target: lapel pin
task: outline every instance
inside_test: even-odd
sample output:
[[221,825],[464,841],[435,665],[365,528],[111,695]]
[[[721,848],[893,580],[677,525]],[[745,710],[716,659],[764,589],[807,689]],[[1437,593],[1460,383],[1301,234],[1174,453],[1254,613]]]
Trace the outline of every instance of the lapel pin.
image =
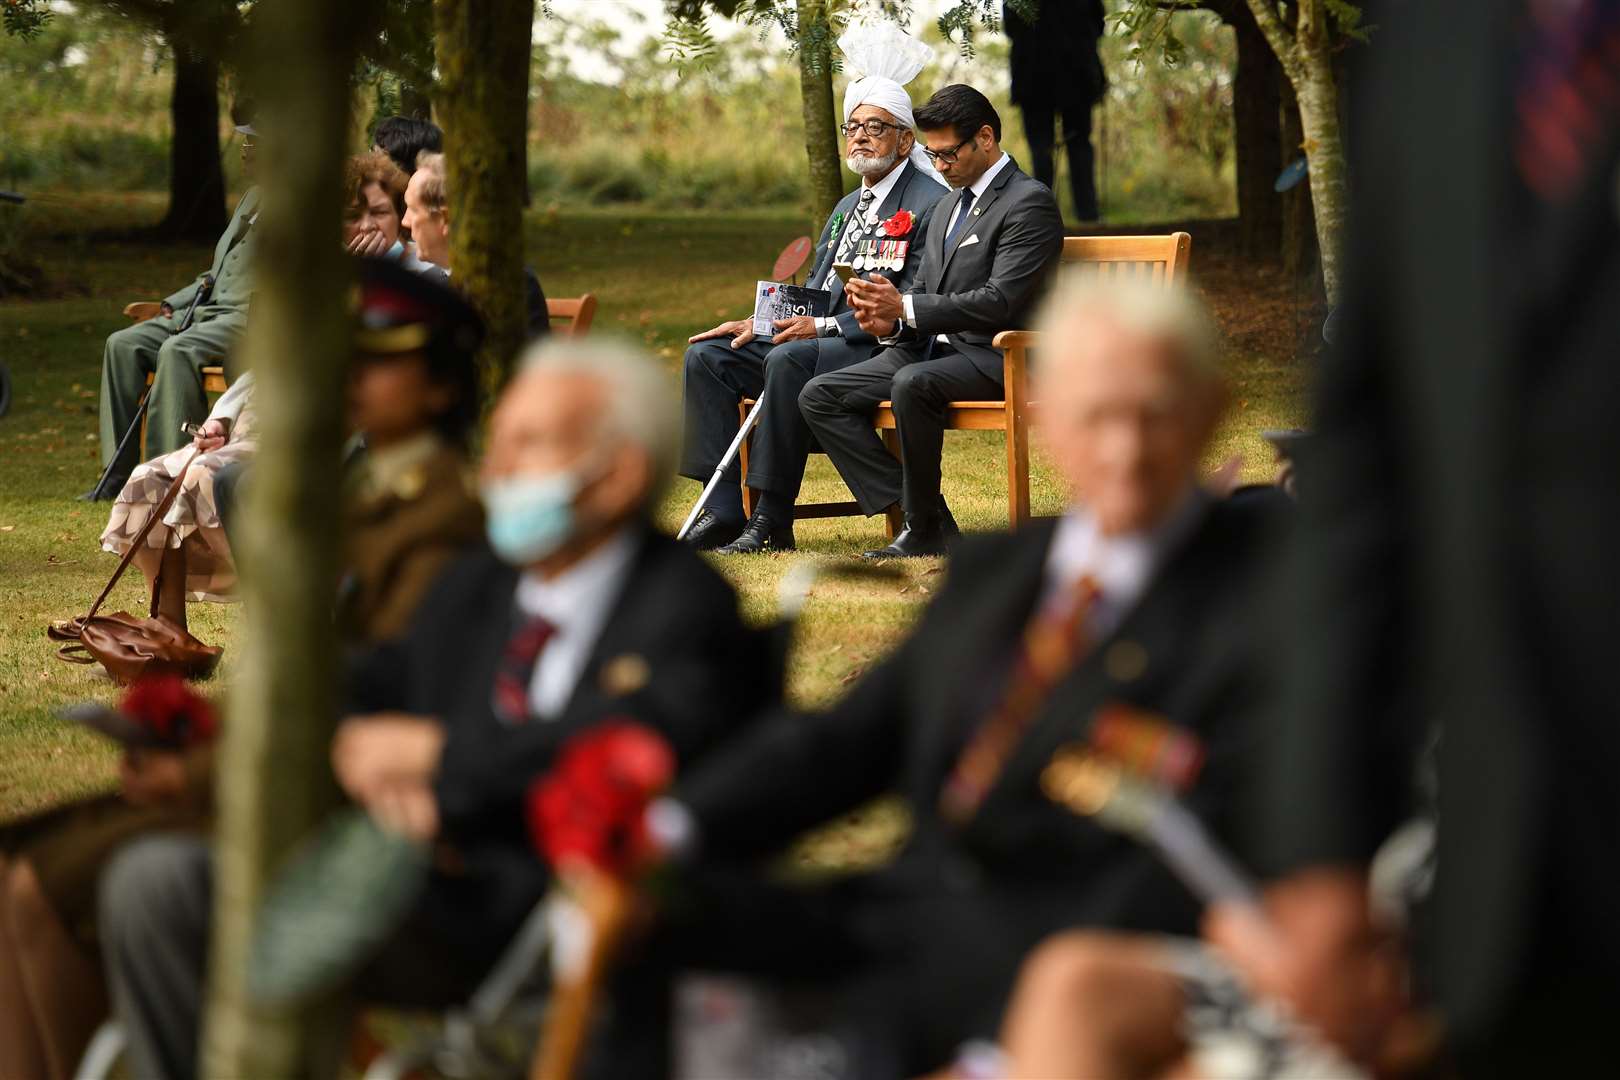
[[1148,654],[1144,647],[1133,640],[1119,640],[1109,647],[1103,656],[1103,666],[1108,676],[1118,682],[1125,683],[1139,679],[1145,672],[1148,665]]
[[650,668],[645,658],[638,654],[629,653],[618,656],[604,664],[600,676],[602,690],[608,695],[622,697],[635,693],[646,686],[650,677]]

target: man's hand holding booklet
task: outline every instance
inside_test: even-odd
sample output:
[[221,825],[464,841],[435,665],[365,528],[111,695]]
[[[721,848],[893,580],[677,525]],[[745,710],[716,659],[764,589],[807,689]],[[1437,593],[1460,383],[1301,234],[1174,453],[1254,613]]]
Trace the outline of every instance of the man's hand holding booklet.
[[753,320],[754,336],[762,340],[773,340],[777,321],[800,317],[825,317],[829,312],[831,297],[829,291],[760,280],[756,285],[756,300]]

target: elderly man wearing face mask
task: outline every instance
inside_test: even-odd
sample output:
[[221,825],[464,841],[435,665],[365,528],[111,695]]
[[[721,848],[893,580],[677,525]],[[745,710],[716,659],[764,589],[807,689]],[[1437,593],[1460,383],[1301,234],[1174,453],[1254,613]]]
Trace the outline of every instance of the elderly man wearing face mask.
[[[665,378],[654,360],[625,345],[559,340],[531,351],[494,412],[481,477],[489,546],[453,562],[424,597],[403,637],[360,658],[351,671],[350,710],[333,741],[332,762],[340,786],[382,828],[432,846],[441,855],[410,912],[354,978],[360,1000],[404,1007],[442,1007],[467,999],[549,886],[549,870],[533,851],[524,826],[523,797],[532,779],[547,771],[565,740],[599,723],[628,718],[656,729],[668,740],[683,768],[778,698],[768,635],[742,623],[733,589],[693,551],[652,529],[651,513],[671,471],[678,431]],[[209,891],[208,865],[153,850],[139,862],[125,856],[102,903],[126,929],[108,964],[131,989],[119,1011],[140,1045],[173,1049],[166,1068],[159,1053],[140,1058],[141,1076],[184,1077],[197,1041]]]
[[841,263],[891,282],[901,293],[909,289],[921,263],[923,241],[934,205],[948,190],[921,151],[913,131],[912,104],[903,84],[921,71],[928,49],[888,26],[852,28],[840,41],[852,65],[868,74],[851,82],[842,101],[847,165],[863,181],[838,204],[822,230],[807,285],[831,293],[828,317],[780,319],[770,340],[755,339],[752,318],[729,321],[691,337],[685,360],[686,437],[679,470],[682,476],[708,481],[737,433],[739,400],[754,397],[763,411],[753,439],[746,482],[758,495],[753,515],[745,523],[739,483],[744,479],[735,463],[709,498],[686,538],[696,547],[734,554],[794,548],[794,507],[811,445],[810,431],[799,411],[798,396],[811,378],[867,360],[879,346],[877,338],[859,326],[834,266]]

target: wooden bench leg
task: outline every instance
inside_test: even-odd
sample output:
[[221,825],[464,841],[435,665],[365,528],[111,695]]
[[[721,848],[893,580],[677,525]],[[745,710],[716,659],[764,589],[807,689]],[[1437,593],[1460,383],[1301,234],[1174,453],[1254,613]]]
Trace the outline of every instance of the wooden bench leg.
[[[892,540],[904,527],[904,517],[903,512],[897,504],[885,510],[885,522],[886,538]],[[897,429],[885,428],[881,430],[881,437],[886,449],[898,460],[902,459]]]
[[[742,504],[745,517],[751,517],[754,508],[755,494],[745,481],[748,473],[749,452],[752,436],[752,432],[739,444],[738,457]],[[739,425],[745,421],[751,409],[749,405],[739,404]]]
[[1009,527],[1015,530],[1030,521],[1029,473],[1029,435],[1027,421],[1023,412],[1009,416],[1006,437],[1008,477]]

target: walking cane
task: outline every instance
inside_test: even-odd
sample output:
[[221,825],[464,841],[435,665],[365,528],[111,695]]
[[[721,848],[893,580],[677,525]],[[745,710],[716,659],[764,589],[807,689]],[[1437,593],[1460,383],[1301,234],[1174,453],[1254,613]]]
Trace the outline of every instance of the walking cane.
[[741,424],[737,433],[677,534],[676,540],[683,540],[700,514],[709,497],[721,481],[723,473],[737,455],[744,440],[758,422],[763,408],[763,401],[756,401],[755,405]]
[[[128,445],[130,440],[140,428],[147,411],[152,386],[148,386],[139,399],[131,425],[120,440],[96,484],[87,496],[80,496],[86,501],[99,501],[103,496],[105,487],[113,471]],[[211,292],[215,280],[212,275],[204,274],[202,283],[185,312],[181,323],[175,331],[174,336],[184,332],[192,325],[198,305]]]

